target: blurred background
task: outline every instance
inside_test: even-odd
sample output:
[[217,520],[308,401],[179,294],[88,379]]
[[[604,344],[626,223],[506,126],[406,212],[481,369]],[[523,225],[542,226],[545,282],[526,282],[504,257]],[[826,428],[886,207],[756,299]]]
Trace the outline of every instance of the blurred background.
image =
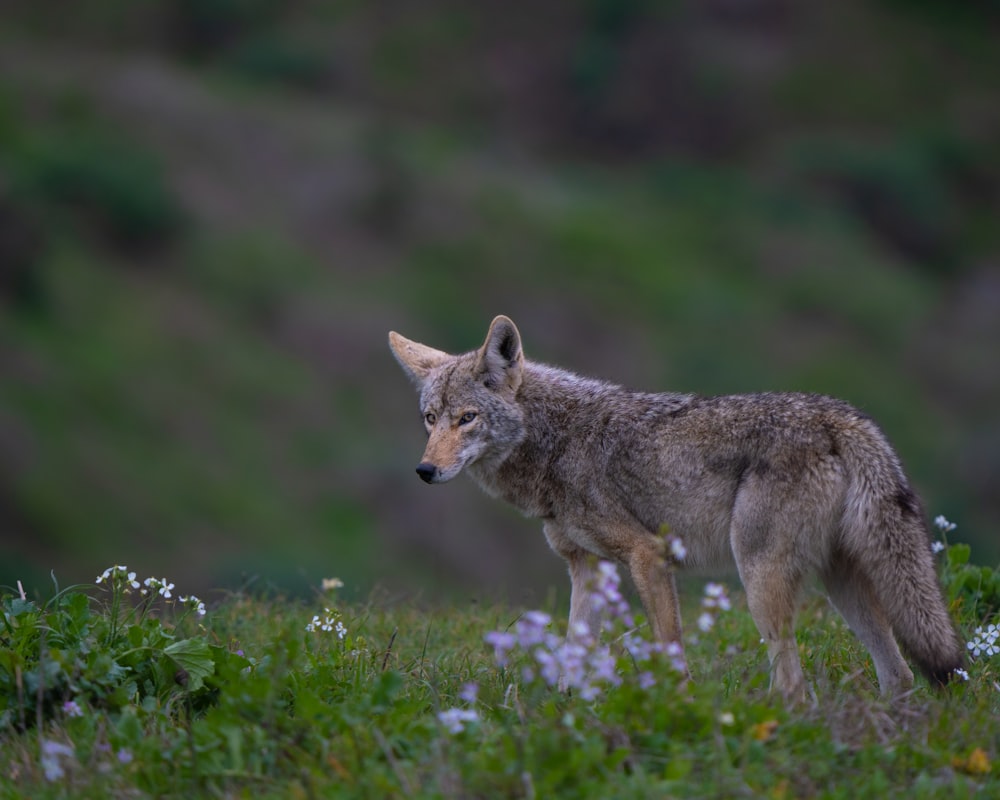
[[789,0],[537,0],[529,4],[448,0],[93,0],[68,6],[56,0],[5,0],[0,42],[0,581],[48,594],[52,569],[61,585],[89,581],[114,562],[172,580],[184,592],[257,585],[295,594],[336,575],[356,597],[379,587],[398,596],[544,598],[566,586],[562,564],[547,549],[538,524],[485,497],[467,479],[429,488],[412,472],[424,447],[415,394],[386,349],[389,329],[452,352],[476,348],[497,312],[518,322],[528,357],[645,389],[722,393],[775,389],[817,391],[844,397],[878,419],[895,444],[931,515],[946,514],[982,564],[1000,559],[1000,10],[996,0],[877,0],[798,4]]

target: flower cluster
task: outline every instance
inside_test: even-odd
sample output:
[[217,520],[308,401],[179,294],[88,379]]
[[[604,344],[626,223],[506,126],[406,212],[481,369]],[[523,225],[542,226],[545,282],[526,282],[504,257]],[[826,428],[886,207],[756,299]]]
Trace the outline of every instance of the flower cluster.
[[[75,749],[72,744],[66,744],[54,740],[42,739],[40,748],[41,752],[40,761],[45,778],[49,782],[59,781],[65,777],[67,768],[72,768],[78,765],[75,754]],[[125,748],[120,748],[114,755],[118,762],[122,764],[130,764],[133,760],[133,755],[131,751]],[[98,744],[95,749],[101,753],[111,753],[111,747],[106,744]],[[102,765],[100,769],[105,770],[107,765]]]
[[195,611],[200,616],[204,616],[206,613],[205,603],[193,594],[188,596],[180,596],[179,601],[191,610]]
[[591,631],[586,623],[578,621],[572,623],[564,639],[549,631],[551,616],[540,611],[528,611],[516,623],[513,631],[496,631],[486,634],[486,642],[493,646],[497,664],[505,667],[512,651],[517,647],[531,655],[533,662],[522,669],[522,678],[529,683],[539,678],[548,686],[574,690],[585,700],[595,700],[605,688],[618,686],[622,682],[617,660],[610,647],[599,642],[597,636],[602,632],[627,629],[617,640],[640,671],[638,679],[641,687],[648,688],[654,683],[653,673],[645,667],[659,654],[666,654],[674,668],[683,674],[686,670],[681,645],[650,642],[636,634],[630,607],[621,594],[617,569],[610,562],[601,562],[596,570],[595,584],[591,589],[591,604],[602,620],[599,631]]
[[990,657],[1000,654],[1000,643],[997,642],[1000,637],[1000,627],[994,623],[984,627],[979,627],[975,630],[973,639],[967,643],[967,648],[970,652],[972,656],[977,658],[981,656]]
[[143,585],[147,588],[141,589],[141,594],[145,595],[151,592],[156,592],[166,599],[170,599],[175,585],[167,581],[167,579],[159,579],[152,577],[145,579]]
[[466,709],[455,707],[439,712],[437,716],[439,720],[451,734],[456,734],[462,732],[467,724],[474,723],[479,721],[479,715],[477,711],[473,709]]
[[686,548],[679,536],[665,532],[664,539],[667,551],[671,557],[676,562],[682,561],[686,558],[687,552]]
[[[166,600],[173,600],[173,591],[176,585],[165,578],[148,577],[140,584],[134,571],[130,571],[126,565],[115,565],[106,569],[94,580],[97,585],[106,585],[114,592],[119,595],[126,595],[138,589],[142,596],[153,598],[156,594]],[[197,597],[193,595],[179,597],[179,601],[200,616],[204,616],[206,612],[205,604]]]
[[943,533],[948,533],[953,531],[958,527],[955,523],[950,522],[947,518],[942,515],[938,515],[934,520],[934,525]]
[[312,619],[305,627],[306,632],[336,632],[339,639],[345,639],[347,630],[340,618],[340,614],[338,611],[325,607],[323,615],[314,615]]
[[716,617],[720,611],[730,611],[731,605],[725,587],[721,584],[709,582],[705,587],[702,602],[702,612],[698,619],[697,624],[701,632],[709,632],[714,626]]
[[590,594],[591,606],[594,611],[603,616],[602,629],[607,630],[614,626],[615,620],[619,620],[627,627],[633,627],[634,623],[628,603],[623,597],[620,591],[620,579],[615,565],[606,561],[600,561],[597,567],[595,581]]
[[606,646],[599,646],[585,623],[579,622],[573,624],[565,640],[548,630],[551,620],[550,616],[540,611],[528,611],[517,621],[514,633],[496,631],[486,634],[486,642],[492,645],[498,666],[506,666],[510,652],[516,648],[529,652],[534,660],[535,666],[524,666],[522,678],[529,683],[539,677],[549,686],[577,690],[584,699],[595,699],[600,693],[602,683],[618,685],[621,679],[617,674],[615,660]]
[[[933,522],[934,526],[939,530],[942,536],[946,537],[947,534],[953,531],[957,528],[957,524],[950,522],[944,515],[938,515]],[[931,549],[934,554],[939,554],[943,552],[947,549],[946,541],[935,540],[931,542]]]
[[438,720],[443,724],[449,733],[454,734],[461,733],[467,724],[480,722],[479,713],[473,707],[478,699],[478,684],[471,682],[464,685],[459,695],[462,700],[469,704],[470,708],[463,708],[455,707],[441,711],[437,715]]
[[41,743],[41,764],[46,779],[50,782],[56,781],[64,777],[65,773],[63,758],[70,763],[75,763],[75,751],[73,747],[53,740],[43,739]]
[[64,714],[68,717],[81,717],[84,715],[84,711],[75,700],[68,700],[63,703],[62,709]]
[[116,589],[126,594],[130,593],[131,589],[138,589],[139,585],[134,571],[129,571],[127,566],[119,565],[115,565],[104,570],[103,573],[96,578],[95,583],[99,585],[106,582],[113,590]]

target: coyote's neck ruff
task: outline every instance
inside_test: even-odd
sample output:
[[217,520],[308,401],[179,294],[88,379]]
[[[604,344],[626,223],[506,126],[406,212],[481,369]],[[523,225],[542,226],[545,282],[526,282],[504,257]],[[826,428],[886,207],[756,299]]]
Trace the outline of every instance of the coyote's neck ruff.
[[735,567],[744,585],[750,611],[768,647],[774,686],[793,701],[805,697],[805,685],[792,626],[799,587],[811,573],[820,576],[833,602],[872,655],[882,692],[894,695],[911,687],[913,679],[896,640],[933,683],[944,684],[964,658],[938,587],[922,508],[884,434],[872,420],[842,401],[815,395],[780,393],[706,398],[694,395],[640,393],[525,360],[517,327],[502,315],[494,320],[481,349],[454,356],[390,333],[391,350],[420,391],[420,406],[429,441],[416,473],[427,483],[447,482],[465,468],[487,492],[542,520],[549,545],[568,562],[572,584],[570,620],[598,628],[589,597],[597,556],[626,566],[636,586],[655,636],[666,643],[682,641],[672,566],[665,558],[661,532],[665,525],[686,547],[685,567]]

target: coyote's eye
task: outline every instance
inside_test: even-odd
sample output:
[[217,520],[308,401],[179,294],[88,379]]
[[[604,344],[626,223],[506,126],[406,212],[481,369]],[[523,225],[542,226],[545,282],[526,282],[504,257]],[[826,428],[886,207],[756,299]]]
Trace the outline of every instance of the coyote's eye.
[[459,421],[459,425],[466,425],[470,423],[478,417],[476,412],[469,411],[465,413],[460,417]]
[[431,412],[426,413],[424,418],[426,423],[430,426],[434,426],[437,420],[437,414]]

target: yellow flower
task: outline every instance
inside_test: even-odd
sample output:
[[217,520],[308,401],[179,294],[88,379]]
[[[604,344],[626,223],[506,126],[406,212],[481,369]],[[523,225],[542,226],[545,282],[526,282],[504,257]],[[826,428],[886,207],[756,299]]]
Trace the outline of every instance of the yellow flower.
[[767,741],[772,738],[778,727],[778,720],[770,719],[752,726],[751,730],[751,734],[754,739],[762,742]]
[[966,759],[957,756],[952,758],[952,766],[959,770],[972,775],[982,775],[991,772],[991,766],[989,758],[985,751],[981,748],[975,748]]
[[322,591],[326,592],[335,590],[343,587],[344,585],[343,581],[338,578],[335,577],[331,578],[322,578]]

